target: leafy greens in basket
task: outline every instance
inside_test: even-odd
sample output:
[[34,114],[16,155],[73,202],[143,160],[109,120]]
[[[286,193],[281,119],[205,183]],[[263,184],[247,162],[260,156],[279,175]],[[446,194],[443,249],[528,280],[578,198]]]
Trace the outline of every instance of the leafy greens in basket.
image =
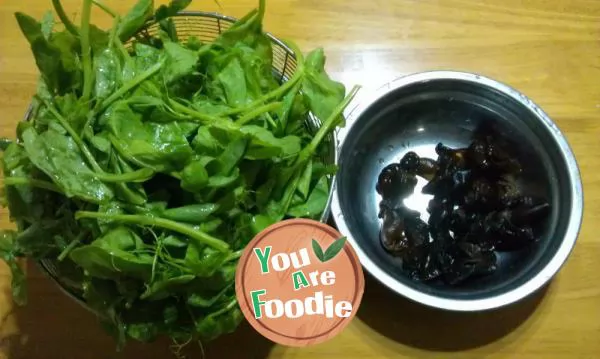
[[[41,75],[28,120],[18,124],[16,141],[3,140],[4,199],[18,230],[1,232],[0,252],[13,271],[13,293],[17,303],[25,302],[24,276],[16,259],[52,260],[62,282],[76,289],[87,304],[97,312],[121,346],[130,338],[146,342],[165,334],[180,343],[194,339],[209,340],[233,331],[243,319],[235,298],[234,275],[239,254],[254,235],[272,223],[290,217],[320,218],[327,204],[331,176],[337,168],[326,161],[329,139],[336,127],[344,124],[342,113],[358,88],[347,94],[343,85],[332,80],[324,70],[325,56],[320,48],[304,57],[294,44],[296,71],[283,84],[273,70],[272,42],[261,27],[266,4],[261,0],[259,8],[249,13],[208,44],[195,37],[179,38],[173,17],[191,2],[176,0],[155,9],[152,0],[141,0],[123,17],[96,1],[84,0],[80,25],[71,22],[57,0],[51,2],[65,29],[58,31],[51,14],[39,21],[19,12],[15,17],[31,48]],[[90,23],[91,7],[96,4],[114,17],[113,27],[104,31]],[[310,113],[322,123],[317,129],[306,125]],[[145,28],[158,22],[159,34],[151,36]]]

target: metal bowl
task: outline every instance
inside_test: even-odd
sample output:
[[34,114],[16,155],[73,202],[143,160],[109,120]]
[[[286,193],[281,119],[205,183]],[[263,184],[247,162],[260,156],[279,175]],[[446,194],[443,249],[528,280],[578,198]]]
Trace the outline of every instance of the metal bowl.
[[[223,32],[233,25],[237,19],[216,13],[195,11],[182,11],[172,18],[178,35],[181,42],[193,36],[203,42],[208,43],[213,41]],[[75,268],[69,265],[58,261],[54,258],[41,259],[38,263],[43,272],[47,273],[58,285],[60,289],[85,307],[90,309],[85,303],[81,281]],[[266,33],[271,42],[273,59],[272,68],[274,77],[282,83],[292,77],[297,67],[295,52],[272,34]],[[326,136],[321,145],[326,147],[323,160],[327,163],[334,163],[337,157],[336,134]],[[157,35],[160,26],[156,23],[150,23],[135,36],[142,38]],[[310,113],[304,125],[315,134],[322,123]],[[320,222],[326,222],[330,217],[330,206],[333,192],[330,190],[327,204],[320,218]],[[25,116],[25,121],[31,117],[31,107]],[[332,186],[335,180],[335,176],[330,176],[329,181]],[[128,43],[124,45],[128,47],[132,44]]]
[[[358,100],[357,105],[349,111],[345,128],[338,133],[340,144],[338,163],[339,169],[333,191],[332,214],[337,226],[353,245],[364,267],[386,286],[399,294],[428,306],[449,310],[464,311],[486,310],[503,306],[518,301],[542,287],[555,275],[566,260],[575,244],[582,220],[583,204],[582,184],[576,160],[566,140],[557,127],[545,113],[527,97],[508,86],[475,74],[443,71],[434,71],[403,77]],[[449,286],[442,283],[423,283],[412,281],[401,270],[400,261],[384,252],[379,240],[380,222],[378,218],[379,200],[375,187],[379,173],[386,165],[398,161],[407,151],[413,151],[422,156],[437,158],[434,148],[440,142],[452,147],[468,146],[473,136],[482,126],[488,128],[509,143],[524,165],[524,180],[520,183],[529,193],[543,195],[550,199],[552,210],[547,221],[534,230],[540,238],[537,244],[519,252],[503,253],[498,256],[498,269],[494,274],[476,279],[459,286]],[[414,195],[404,200],[407,206],[420,211],[424,219],[429,198],[419,192],[423,183],[419,182]]]

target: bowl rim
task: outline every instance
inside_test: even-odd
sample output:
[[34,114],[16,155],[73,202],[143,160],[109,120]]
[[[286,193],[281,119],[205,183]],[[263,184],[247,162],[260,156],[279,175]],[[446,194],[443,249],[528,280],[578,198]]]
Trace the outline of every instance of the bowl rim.
[[[451,299],[429,294],[415,289],[398,281],[379,267],[361,248],[346,224],[340,202],[337,181],[333,184],[333,197],[331,203],[331,213],[338,229],[352,245],[364,268],[379,281],[393,291],[409,299],[427,306],[445,310],[466,312],[496,309],[516,302],[530,295],[545,285],[554,277],[564,264],[575,246],[583,218],[583,188],[580,171],[574,154],[565,137],[558,127],[542,109],[529,98],[512,87],[487,77],[474,73],[440,70],[415,73],[400,77],[372,91],[367,92],[356,98],[355,104],[347,109],[346,126],[338,130],[337,138],[339,149],[336,154],[341,155],[346,136],[350,133],[359,118],[379,99],[403,87],[416,84],[440,80],[452,80],[468,82],[496,90],[506,95],[532,113],[544,126],[558,146],[568,169],[568,177],[570,181],[570,217],[565,234],[559,248],[547,264],[538,273],[521,285],[504,293],[481,299]],[[336,157],[336,164],[340,161]]]

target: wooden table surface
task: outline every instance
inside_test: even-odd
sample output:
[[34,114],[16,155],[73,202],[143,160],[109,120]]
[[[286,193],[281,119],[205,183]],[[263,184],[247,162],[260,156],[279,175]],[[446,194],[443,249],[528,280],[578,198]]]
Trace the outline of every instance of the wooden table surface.
[[[564,132],[577,157],[583,178],[585,194],[585,215],[577,246],[563,269],[547,289],[517,305],[495,312],[465,315],[436,311],[419,306],[390,293],[372,278],[367,277],[365,297],[356,318],[342,334],[326,343],[301,350],[273,345],[244,325],[234,334],[220,339],[204,348],[207,358],[522,358],[600,358],[600,171],[599,147],[600,135],[600,0],[587,0],[268,0],[266,29],[281,37],[295,39],[305,51],[323,45],[329,57],[328,71],[349,86],[359,83],[367,88],[375,87],[396,77],[423,70],[448,69],[477,72],[516,87],[542,106]],[[113,341],[98,326],[95,318],[67,298],[35,268],[28,266],[30,303],[24,308],[13,309],[8,291],[10,276],[4,264],[0,268],[0,310],[3,356],[12,358],[170,358],[169,342],[161,342],[151,345],[130,344],[122,353],[116,353]],[[13,16],[14,11],[24,11],[38,18],[50,7],[50,0],[0,0],[0,135],[13,137],[15,124],[20,120],[34,91],[37,71],[27,43],[19,31]],[[220,0],[221,8],[214,2],[196,0],[191,8],[218,11],[238,17],[257,5],[255,0]],[[62,1],[69,14],[77,16],[81,0]],[[131,4],[131,0],[113,0],[105,2],[121,12]],[[110,23],[103,14],[94,13],[94,22],[107,27]],[[190,358],[201,358],[201,350],[194,346]],[[9,226],[6,212],[1,212],[1,226]]]

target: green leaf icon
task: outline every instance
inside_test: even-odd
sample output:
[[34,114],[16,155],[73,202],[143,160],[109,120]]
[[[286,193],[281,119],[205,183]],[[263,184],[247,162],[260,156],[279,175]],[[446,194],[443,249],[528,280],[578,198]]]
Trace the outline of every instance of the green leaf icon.
[[318,259],[322,262],[324,262],[324,255],[323,251],[318,242],[314,239],[312,239],[312,245],[313,251]]
[[318,242],[313,238],[312,243],[313,250],[318,259],[322,262],[326,262],[334,258],[343,248],[346,242],[346,237],[342,237],[336,240],[335,240],[333,244],[328,247],[324,253]]
[[325,261],[327,261],[333,259],[343,248],[346,242],[346,237],[342,237],[334,241],[334,242],[325,252],[324,257]]

